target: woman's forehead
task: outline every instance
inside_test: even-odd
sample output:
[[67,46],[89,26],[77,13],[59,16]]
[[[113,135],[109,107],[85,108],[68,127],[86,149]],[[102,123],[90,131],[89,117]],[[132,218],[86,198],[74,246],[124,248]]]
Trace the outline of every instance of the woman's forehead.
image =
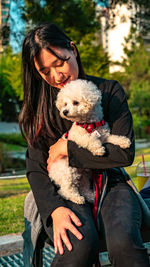
[[59,60],[62,58],[65,58],[69,53],[70,52],[66,49],[58,48],[54,47],[50,47],[50,49],[46,48],[48,49],[42,48],[40,51],[36,56],[35,58],[34,56],[34,62],[36,67],[38,67],[38,70],[41,70],[41,68],[48,66],[48,67],[53,64],[54,64]]

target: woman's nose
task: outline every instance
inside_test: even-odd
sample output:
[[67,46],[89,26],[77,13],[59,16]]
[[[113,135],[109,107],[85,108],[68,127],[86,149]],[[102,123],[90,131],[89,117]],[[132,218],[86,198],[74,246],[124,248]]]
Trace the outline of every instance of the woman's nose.
[[55,81],[56,82],[58,83],[62,81],[63,75],[63,73],[58,70],[54,69],[53,70],[52,74]]

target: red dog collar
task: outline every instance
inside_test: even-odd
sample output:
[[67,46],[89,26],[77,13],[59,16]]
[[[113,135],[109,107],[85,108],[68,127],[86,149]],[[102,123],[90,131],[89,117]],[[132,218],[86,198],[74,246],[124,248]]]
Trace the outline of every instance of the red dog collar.
[[77,125],[87,130],[88,133],[93,133],[91,132],[95,131],[96,128],[100,126],[104,126],[105,125],[105,121],[103,119],[102,121],[96,122],[90,124],[86,123],[80,123],[76,122],[76,126]]

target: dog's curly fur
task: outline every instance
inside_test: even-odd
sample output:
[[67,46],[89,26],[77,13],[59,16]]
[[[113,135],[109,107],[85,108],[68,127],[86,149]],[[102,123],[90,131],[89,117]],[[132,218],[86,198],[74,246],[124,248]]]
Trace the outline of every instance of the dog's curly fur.
[[[77,125],[76,126],[76,122],[83,123],[91,123],[101,121],[103,120],[103,112],[101,104],[102,97],[101,92],[96,86],[95,84],[89,81],[78,79],[67,84],[61,89],[57,96],[56,105],[60,113],[61,117],[74,122],[69,132],[68,139],[73,141],[80,147],[86,148],[94,155],[102,156],[105,152],[105,148],[102,143],[111,143],[119,146],[124,149],[130,147],[130,140],[124,136],[112,135],[111,136],[107,122],[104,126],[99,126],[93,133],[89,133],[83,128]],[[52,164],[49,174],[51,179],[54,183],[60,187],[59,192],[63,197],[74,202],[78,204],[84,204],[86,199],[91,202],[94,200],[94,192],[90,188],[90,180],[91,174],[90,170],[86,170],[81,173],[80,174],[77,168],[73,168],[69,166],[67,158],[64,158]]]

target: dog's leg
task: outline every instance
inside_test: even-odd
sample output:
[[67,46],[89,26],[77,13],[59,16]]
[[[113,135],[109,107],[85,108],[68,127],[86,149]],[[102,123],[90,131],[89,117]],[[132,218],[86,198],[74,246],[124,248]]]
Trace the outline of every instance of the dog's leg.
[[81,196],[78,190],[78,186],[80,177],[81,175],[78,173],[76,168],[69,167],[67,159],[63,158],[53,163],[50,170],[49,175],[50,179],[58,186],[61,188],[58,191],[59,194],[66,199],[74,202],[78,204],[84,204],[85,200],[83,196]]
[[60,188],[58,192],[60,192],[58,193],[64,197],[64,198],[69,200],[77,204],[83,204],[85,203],[85,199],[84,197],[80,195],[79,190],[79,182],[81,178],[81,174],[79,174],[76,168],[74,168],[68,167],[67,176],[67,180],[62,183]]
[[77,204],[84,204],[85,202],[85,198],[79,194],[79,192],[76,186],[72,185],[71,187],[66,187],[68,186],[62,187],[60,188],[58,192],[58,193],[66,199],[71,201]]
[[108,135],[106,140],[105,141],[109,143],[111,143],[115,145],[117,145],[124,149],[127,148],[129,148],[131,143],[129,139],[128,138],[124,136],[113,135],[109,134],[111,135]]
[[75,142],[79,147],[82,147],[88,149],[94,155],[100,155],[98,156],[104,155],[105,151],[105,149],[102,145],[102,143],[100,139],[94,134],[91,134],[89,133],[83,128],[74,124],[73,125],[69,132],[69,140],[71,140]]
[[75,168],[69,167],[70,173],[70,180],[72,181],[71,184],[71,188],[69,185],[68,189],[70,196],[70,200],[76,203],[77,204],[83,204],[85,203],[85,199],[83,195],[82,197],[79,191],[80,182],[81,178],[81,173],[79,173],[77,168]]

